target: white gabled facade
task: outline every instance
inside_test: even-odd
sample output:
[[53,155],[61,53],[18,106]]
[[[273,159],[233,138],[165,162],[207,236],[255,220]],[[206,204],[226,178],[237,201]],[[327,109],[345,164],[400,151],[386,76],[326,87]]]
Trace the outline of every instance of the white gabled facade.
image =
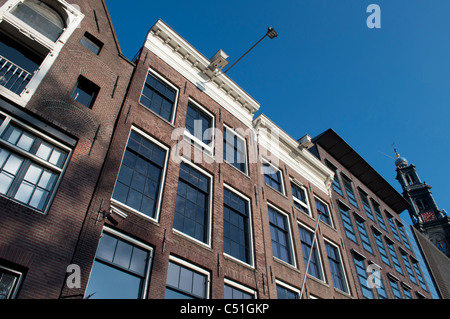
[[219,75],[209,68],[211,61],[205,57],[194,48],[167,25],[162,20],[158,20],[150,30],[145,43],[145,47],[156,55],[182,75],[219,104],[234,115],[245,125],[250,128],[252,127],[252,121],[254,114],[258,111],[260,104],[251,97],[234,82],[229,77],[224,74]]
[[301,147],[301,144],[286,133],[275,124],[265,115],[262,114],[253,120],[253,126],[257,143],[265,148],[274,156],[288,165],[299,174],[304,177],[326,194],[331,195],[331,184],[335,174],[306,149]]

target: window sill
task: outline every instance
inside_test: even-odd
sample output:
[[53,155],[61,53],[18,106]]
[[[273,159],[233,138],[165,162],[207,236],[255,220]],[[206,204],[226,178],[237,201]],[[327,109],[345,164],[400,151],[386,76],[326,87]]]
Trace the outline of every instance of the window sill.
[[129,213],[146,220],[147,221],[157,226],[161,226],[157,219],[155,219],[136,210],[112,198],[110,200],[111,206],[119,210],[121,210],[127,213]]
[[172,233],[177,236],[178,236],[182,239],[186,240],[194,244],[211,252],[213,252],[213,250],[211,246],[196,239],[178,230],[174,229],[172,229]]
[[273,260],[281,265],[285,266],[294,271],[300,273],[300,271],[295,267],[297,266],[288,263],[278,258],[273,256]]

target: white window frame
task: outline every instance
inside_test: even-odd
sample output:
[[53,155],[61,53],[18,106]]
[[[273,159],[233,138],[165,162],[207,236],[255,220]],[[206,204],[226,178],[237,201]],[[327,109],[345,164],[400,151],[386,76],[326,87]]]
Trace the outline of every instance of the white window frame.
[[298,295],[300,299],[300,289],[294,287],[284,282],[277,279],[275,279],[275,282],[276,286],[278,285],[291,291],[298,294]]
[[[276,189],[264,182],[265,185],[279,193],[283,195],[287,194],[286,193],[284,182],[283,174],[281,169],[273,164],[268,160],[264,158],[262,158],[262,162],[268,163],[270,166],[279,172],[281,179],[280,184],[281,182],[281,191],[276,190]],[[264,170],[263,173],[263,179],[265,174],[264,175]]]
[[[222,156],[223,160],[238,170],[246,175],[248,175],[248,157],[247,142],[245,138],[239,134],[233,129],[227,125],[225,123],[224,126],[224,132],[226,129],[228,134],[228,132],[232,134],[242,141],[244,143],[244,147],[245,165],[244,171],[242,171],[234,166],[234,165],[226,160],[225,156]],[[223,152],[224,154],[224,149]]]
[[63,47],[73,33],[79,26],[85,15],[79,11],[75,6],[63,0],[56,0],[50,1],[60,6],[61,10],[64,10],[67,16],[66,27],[61,35],[55,43],[30,26],[13,15],[10,11],[17,6],[18,2],[23,2],[23,0],[8,0],[0,8],[0,26],[5,23],[11,26],[18,32],[32,40],[35,44],[48,52],[44,60],[36,72],[33,76],[23,92],[19,95],[15,94],[5,87],[0,86],[0,95],[5,96],[14,102],[23,107],[27,104],[46,75],[55,61]]
[[[290,224],[291,224],[290,219],[290,215],[273,205],[267,202],[267,206],[286,216],[286,217],[288,224],[288,229],[290,241],[290,250],[293,262],[293,264],[288,263],[272,255],[273,258],[282,263],[291,267],[297,268],[296,256],[295,252],[294,245],[292,230]],[[270,221],[269,223],[269,231],[270,229]]]
[[[334,225],[332,212],[330,208],[330,205],[319,197],[315,195],[314,196],[315,201],[316,199],[318,200],[327,207],[330,221],[331,223],[331,225],[328,224],[322,220],[320,221],[322,222],[328,226],[335,228]],[[317,217],[320,218],[319,214]],[[317,211],[317,206],[316,209]]]
[[[321,250],[319,246],[319,232],[317,232],[316,236],[315,245],[319,259],[323,279],[320,279],[314,276],[307,273],[307,276],[316,280],[323,283],[326,283],[326,278],[324,270],[323,262],[322,257]],[[314,230],[305,224],[297,220],[297,224],[299,225],[308,231],[314,236]],[[303,255],[303,250],[301,247],[301,240],[300,242],[300,248]],[[315,247],[311,247],[312,250]]]
[[[169,262],[171,261],[178,264],[190,269],[201,274],[206,276],[207,277],[207,281],[206,294],[205,299],[210,299],[210,291],[211,277],[211,273],[208,271],[195,265],[194,265],[187,261],[183,259],[170,255],[169,258]],[[165,286],[166,288],[166,282],[165,284],[164,288]]]
[[[341,263],[341,267],[344,275],[345,283],[346,283],[348,292],[343,291],[340,289],[334,286],[334,282],[333,284],[333,287],[338,290],[345,294],[350,295],[350,288],[349,283],[344,265],[344,260],[342,255],[341,250],[339,245],[324,237],[324,241],[333,246],[337,249]],[[328,258],[328,253],[327,255],[327,260]],[[331,281],[332,282],[333,282],[332,278]]]
[[228,285],[233,287],[244,292],[254,296],[254,299],[257,299],[257,294],[256,290],[249,288],[243,285],[231,280],[227,278],[224,278],[224,285]]
[[[104,226],[102,230],[101,236],[102,237],[104,232],[108,234],[116,237],[123,241],[124,241],[139,247],[144,250],[148,251],[149,255],[149,260],[148,260],[145,272],[146,276],[145,277],[143,286],[142,291],[142,296],[140,299],[147,299],[150,277],[151,273],[150,272],[152,266],[153,260],[153,248],[141,242],[122,233],[109,227]],[[88,283],[92,274],[92,271],[96,257],[95,255],[94,260],[91,266]],[[100,242],[100,238],[97,244],[96,254],[97,254],[98,246]]]
[[[120,164],[119,168],[116,174],[114,187],[111,196],[110,201],[113,208],[117,208],[126,210],[127,212],[131,212],[151,221],[158,223],[161,211],[162,199],[164,191],[165,182],[168,164],[169,156],[169,148],[154,138],[150,135],[134,126],[132,126],[130,130],[128,135],[127,142],[124,147]],[[151,217],[121,202],[113,198],[114,191],[116,187],[117,181],[127,147],[132,131],[133,131],[155,144],[160,147],[166,151],[164,166],[161,172],[162,176],[160,186],[159,184],[160,189],[157,200],[156,207],[155,218]]]
[[[179,97],[179,89],[174,85],[166,79],[155,70],[151,68],[149,68],[142,86],[141,92],[139,96],[139,100],[138,102],[141,106],[150,111],[164,121],[165,121],[173,125],[174,123],[175,118],[178,105]],[[155,77],[162,82],[167,85],[174,90],[175,90],[176,94],[171,117],[170,121],[167,120],[155,112],[144,105],[140,102],[144,89],[145,89],[146,81],[148,74],[149,74]]]
[[2,194],[0,196],[12,201],[16,202],[38,213],[45,215],[48,213],[58,190],[60,184],[71,158],[73,150],[65,145],[57,141],[51,137],[33,128],[21,121],[1,111],[0,110],[0,115],[4,116],[5,118],[0,126],[0,136],[2,136],[10,123],[14,124],[38,137],[52,145],[57,147],[66,152],[67,152],[67,156],[63,166],[60,168],[43,160],[36,156],[15,146],[0,138],[0,145],[12,151],[13,153],[18,154],[28,159],[36,162],[43,167],[58,173],[58,178],[54,186],[54,188],[48,199],[47,205],[42,211]]
[[[209,207],[208,215],[207,232],[207,244],[185,233],[174,228],[171,229],[175,233],[185,237],[192,241],[208,248],[212,248],[212,219],[214,190],[213,187],[214,183],[213,179],[213,175],[193,163],[189,160],[182,156],[181,159],[182,162],[192,167],[208,177],[209,177],[210,181]],[[177,186],[178,188],[179,179],[177,179]]]
[[248,206],[247,205],[248,209],[249,217],[248,215],[249,225],[249,232],[248,237],[249,235],[250,255],[250,263],[246,263],[224,252],[222,253],[227,257],[252,268],[254,268],[255,260],[254,261],[255,256],[254,252],[253,235],[253,226],[252,219],[253,219],[251,207],[251,203],[250,198],[235,189],[231,186],[225,183],[222,185],[228,190],[235,193],[237,195],[246,201]]
[[211,131],[211,140],[209,144],[204,143],[192,134],[184,127],[184,139],[190,143],[194,142],[193,143],[194,146],[203,151],[209,156],[214,157],[215,134],[215,116],[209,111],[204,107],[194,100],[190,98],[188,100],[188,104],[192,104],[206,114],[211,117],[211,121],[212,127],[207,129]]
[[306,209],[309,213],[307,214],[302,211],[299,209],[294,205],[294,207],[303,213],[311,217],[312,217],[311,206],[309,202],[309,198],[307,189],[303,186],[304,185],[294,178],[290,178],[290,182],[296,186],[297,187],[303,190],[305,193],[306,204],[292,194],[293,200],[297,203],[298,203]]

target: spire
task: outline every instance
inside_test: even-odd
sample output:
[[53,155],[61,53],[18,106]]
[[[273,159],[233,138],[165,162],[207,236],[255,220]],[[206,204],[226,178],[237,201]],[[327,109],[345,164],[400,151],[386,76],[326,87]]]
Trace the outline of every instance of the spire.
[[400,154],[398,153],[394,143],[392,143],[392,146],[396,155],[395,166],[398,167],[403,167],[408,165],[408,160],[407,162],[406,158],[400,156]]

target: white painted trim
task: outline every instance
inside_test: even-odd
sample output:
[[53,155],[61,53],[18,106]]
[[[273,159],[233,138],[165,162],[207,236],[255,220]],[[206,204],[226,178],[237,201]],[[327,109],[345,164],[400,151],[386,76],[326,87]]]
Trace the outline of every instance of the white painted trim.
[[275,280],[276,285],[282,286],[283,287],[287,289],[292,291],[293,292],[298,294],[299,297],[300,295],[300,289],[294,287],[280,280],[276,279]]
[[[304,177],[327,195],[331,195],[331,186],[334,176],[334,172],[307,150],[299,147],[299,143],[282,130],[268,118],[264,114],[260,114],[253,122],[254,128],[256,132],[257,139],[259,144],[272,153],[272,156],[277,157],[300,175]],[[278,143],[274,143],[273,139],[278,139]]]
[[251,122],[254,114],[259,108],[259,103],[254,100],[230,79],[225,74],[214,78],[214,73],[208,67],[211,62],[201,54],[167,25],[162,20],[158,20],[149,32],[147,36],[145,47],[162,59],[193,84],[202,89],[205,93],[235,116],[247,126],[251,127]]
[[[111,194],[110,202],[130,212],[137,214],[141,216],[157,223],[159,222],[159,217],[161,212],[162,198],[164,190],[166,176],[168,164],[170,148],[166,146],[153,137],[147,133],[132,125],[128,134],[127,142],[123,150],[120,164],[119,168],[116,173],[115,181],[113,190]],[[114,191],[115,191],[120,170],[122,166],[123,161],[132,130],[139,135],[160,147],[165,150],[165,155],[164,166],[161,173],[162,176],[161,181],[159,186],[160,188],[156,205],[155,217],[151,217],[113,198]]]
[[179,88],[177,87],[162,76],[155,70],[151,68],[149,68],[145,79],[142,85],[141,93],[139,97],[139,105],[143,106],[144,108],[148,109],[153,112],[154,111],[148,108],[140,102],[146,83],[147,77],[150,74],[166,84],[176,91],[175,101],[174,101],[172,113],[170,121],[168,121],[160,116],[160,115],[154,112],[156,114],[165,121],[166,121],[173,125],[176,117],[176,112],[178,107],[179,95]]
[[[141,299],[147,299],[150,277],[150,272],[153,262],[153,248],[141,242],[122,233],[106,226],[104,226],[99,240],[97,246],[96,253],[97,255],[98,246],[102,237],[103,233],[107,233],[116,237],[126,242],[130,243],[143,249],[148,251],[149,257],[146,267],[144,281],[142,288]],[[89,279],[88,284],[89,282],[94,264],[93,262],[90,270]],[[93,260],[95,261],[96,256]]]
[[188,262],[180,258],[170,255],[169,258],[169,262],[171,261],[180,265],[186,268],[188,268],[194,271],[204,275],[207,277],[207,281],[206,294],[205,299],[209,299],[210,297],[210,292],[211,286],[210,288],[211,278],[211,273],[208,271],[195,265]]
[[22,0],[8,0],[0,9],[0,20],[1,24],[5,23],[9,24],[25,36],[29,38],[39,46],[43,48],[48,52],[44,60],[22,93],[18,95],[4,88],[0,88],[0,93],[19,105],[25,107],[52,66],[63,47],[72,34],[84,18],[84,15],[72,5],[63,0],[55,0],[67,14],[68,18],[66,22],[67,26],[57,41],[53,42],[41,34],[36,30],[13,15],[9,12]]

